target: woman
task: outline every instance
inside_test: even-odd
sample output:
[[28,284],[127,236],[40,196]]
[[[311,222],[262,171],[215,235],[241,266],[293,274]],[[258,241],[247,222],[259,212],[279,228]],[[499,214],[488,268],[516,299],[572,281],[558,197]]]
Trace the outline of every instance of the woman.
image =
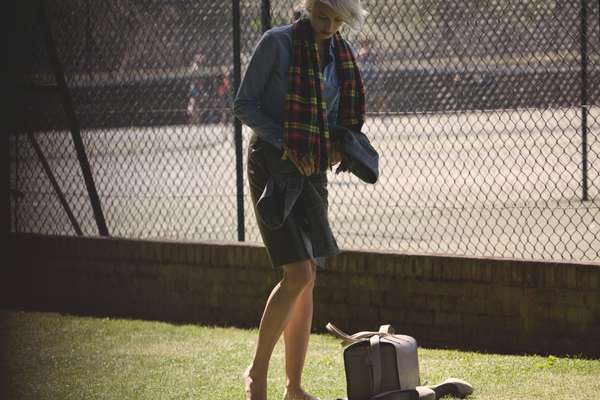
[[271,29],[264,34],[256,47],[234,102],[234,112],[239,119],[253,130],[248,157],[248,175],[253,203],[255,207],[268,182],[276,172],[273,165],[288,163],[301,176],[307,186],[316,189],[321,214],[300,201],[296,202],[291,213],[279,228],[268,227],[257,215],[259,229],[274,268],[282,268],[283,276],[268,298],[260,323],[256,350],[253,361],[243,375],[247,400],[265,400],[267,392],[267,371],[273,348],[283,332],[284,340],[286,383],[284,399],[317,400],[301,388],[301,377],[310,335],[313,312],[313,292],[317,265],[323,266],[323,259],[339,252],[332,234],[328,240],[317,239],[309,222],[311,215],[322,215],[322,223],[327,226],[327,170],[342,159],[331,140],[329,127],[339,125],[360,130],[365,118],[364,90],[353,52],[338,32],[343,22],[355,28],[361,25],[366,13],[359,0],[304,0],[302,15],[294,24]]

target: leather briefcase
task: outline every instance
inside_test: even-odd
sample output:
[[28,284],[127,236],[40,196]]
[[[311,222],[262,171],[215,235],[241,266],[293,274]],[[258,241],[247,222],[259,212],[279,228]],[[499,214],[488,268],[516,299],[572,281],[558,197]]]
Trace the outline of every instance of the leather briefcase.
[[346,378],[348,400],[408,400],[412,398],[418,399],[419,396],[415,389],[420,384],[417,348],[417,341],[411,336],[395,334],[393,328],[389,325],[382,325],[378,332],[360,332],[350,336],[330,323],[326,327],[329,332],[342,340],[342,345],[345,346],[343,354]]

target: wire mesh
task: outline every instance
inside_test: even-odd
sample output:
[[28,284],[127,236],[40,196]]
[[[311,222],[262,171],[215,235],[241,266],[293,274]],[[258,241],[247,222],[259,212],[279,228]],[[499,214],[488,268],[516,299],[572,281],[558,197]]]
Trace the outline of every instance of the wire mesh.
[[[597,1],[466,1],[366,0],[369,15],[361,32],[343,31],[355,48],[367,91],[368,121],[363,129],[380,153],[381,180],[372,187],[347,174],[330,175],[330,219],[341,247],[478,256],[494,256],[532,259],[600,261],[600,21]],[[234,91],[232,3],[183,0],[117,0],[109,2],[48,0],[48,13],[111,236],[197,240],[236,240],[237,234],[235,150],[231,104]],[[69,234],[74,232],[23,132],[34,132],[86,236],[98,234],[88,196],[60,102],[52,91],[25,90],[19,98],[19,129],[11,135],[11,205],[12,231]],[[23,28],[30,50],[24,55],[23,82],[36,87],[54,82],[43,39],[33,19]],[[241,58],[243,71],[262,32],[260,1],[241,0]],[[290,23],[296,1],[271,1],[272,26]],[[244,181],[245,230],[247,241],[261,242]],[[250,130],[243,128],[244,165]]]

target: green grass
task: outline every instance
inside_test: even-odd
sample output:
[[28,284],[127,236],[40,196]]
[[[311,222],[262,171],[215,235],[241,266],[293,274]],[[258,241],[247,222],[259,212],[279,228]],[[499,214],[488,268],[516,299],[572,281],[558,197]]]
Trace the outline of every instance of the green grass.
[[[179,325],[147,321],[85,317],[48,313],[0,310],[0,364],[0,398],[9,399],[243,399],[240,375],[251,358],[256,337],[256,330],[248,330],[190,325]],[[472,399],[540,399],[567,400],[600,398],[600,361],[571,358],[484,354],[449,350],[419,349],[421,381],[434,384],[448,377],[460,377],[472,383],[476,389]],[[335,338],[325,335],[312,335],[304,379],[306,389],[320,396],[323,400],[346,396],[341,348]],[[283,383],[282,341],[277,346],[271,363],[269,399],[281,399]]]

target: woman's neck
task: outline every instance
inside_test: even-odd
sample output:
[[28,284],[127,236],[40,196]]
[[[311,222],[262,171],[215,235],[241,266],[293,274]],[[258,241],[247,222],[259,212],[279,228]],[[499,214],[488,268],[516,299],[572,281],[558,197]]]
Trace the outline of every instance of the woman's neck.
[[327,52],[330,44],[330,39],[326,39],[324,40],[320,40],[318,43],[319,54],[323,54]]

